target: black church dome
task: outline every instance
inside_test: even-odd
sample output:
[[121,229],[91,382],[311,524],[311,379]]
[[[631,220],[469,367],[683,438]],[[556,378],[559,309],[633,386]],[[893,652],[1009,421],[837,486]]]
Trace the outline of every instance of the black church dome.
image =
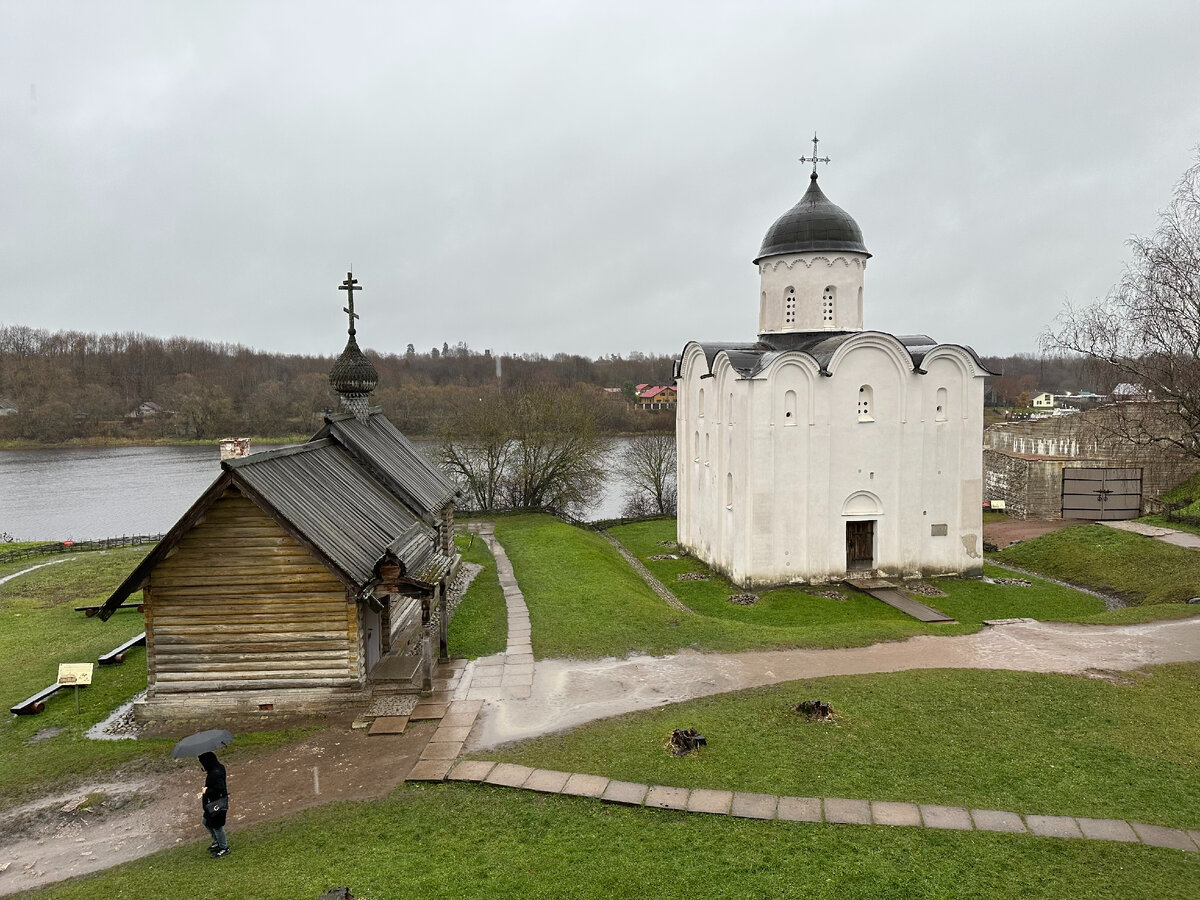
[[773,224],[765,236],[755,263],[766,257],[779,254],[822,250],[855,252],[870,255],[865,246],[860,228],[851,216],[828,199],[819,187],[814,173],[807,191],[800,201]]

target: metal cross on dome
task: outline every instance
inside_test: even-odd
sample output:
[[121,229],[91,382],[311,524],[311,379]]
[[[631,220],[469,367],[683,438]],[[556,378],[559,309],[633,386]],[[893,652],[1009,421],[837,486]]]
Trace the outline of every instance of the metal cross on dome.
[[352,272],[348,272],[346,280],[340,285],[339,290],[347,291],[349,304],[348,307],[344,307],[343,311],[349,314],[349,334],[354,335],[356,332],[354,320],[360,317],[354,311],[354,301],[353,296],[355,291],[360,291],[364,288],[358,285],[358,281],[353,277]]
[[815,131],[812,141],[814,145],[814,156],[810,158],[802,156],[799,160],[803,163],[812,162],[813,166],[813,176],[817,175],[817,163],[820,162],[828,164],[832,161],[829,157],[821,158],[816,155],[817,153],[818,138]]

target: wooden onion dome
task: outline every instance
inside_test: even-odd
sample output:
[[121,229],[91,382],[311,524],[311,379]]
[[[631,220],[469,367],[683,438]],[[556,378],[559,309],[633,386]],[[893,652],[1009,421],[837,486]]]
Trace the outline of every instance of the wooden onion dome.
[[379,380],[378,372],[362,352],[357,344],[354,323],[357,316],[353,310],[353,292],[361,289],[350,272],[339,289],[349,292],[349,306],[343,310],[349,314],[348,340],[346,346],[330,372],[329,378],[331,386],[339,395],[344,406],[358,419],[365,422],[368,417],[368,400]]

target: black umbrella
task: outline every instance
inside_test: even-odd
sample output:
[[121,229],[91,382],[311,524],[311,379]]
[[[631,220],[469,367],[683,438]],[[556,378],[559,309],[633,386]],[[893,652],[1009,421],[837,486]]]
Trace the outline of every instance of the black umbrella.
[[214,729],[194,734],[179,741],[172,749],[171,754],[172,758],[196,757],[204,753],[218,750],[233,742],[233,736],[228,730]]

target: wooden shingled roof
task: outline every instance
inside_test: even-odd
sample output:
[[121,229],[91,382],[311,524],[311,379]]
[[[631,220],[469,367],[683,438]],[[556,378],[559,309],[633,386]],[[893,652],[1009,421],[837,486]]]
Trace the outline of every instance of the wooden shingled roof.
[[446,504],[457,501],[462,492],[378,410],[372,410],[364,422],[349,414],[326,417],[326,425],[312,440],[331,437],[353,454],[357,460],[398,495],[428,523],[432,524]]
[[[104,603],[99,613],[104,620],[130,595],[145,585],[152,571],[230,487],[238,490],[328,567],[348,588],[365,591],[377,576],[379,565],[390,556],[401,565],[403,579],[429,589],[449,570],[453,560],[441,551],[437,530],[432,523],[430,503],[439,511],[459,493],[428,461],[409,459],[408,452],[420,454],[382,415],[371,415],[374,428],[329,427],[307,443],[222,462],[222,474]],[[387,446],[394,435],[401,439],[403,446]],[[432,479],[419,462],[438,476]]]

